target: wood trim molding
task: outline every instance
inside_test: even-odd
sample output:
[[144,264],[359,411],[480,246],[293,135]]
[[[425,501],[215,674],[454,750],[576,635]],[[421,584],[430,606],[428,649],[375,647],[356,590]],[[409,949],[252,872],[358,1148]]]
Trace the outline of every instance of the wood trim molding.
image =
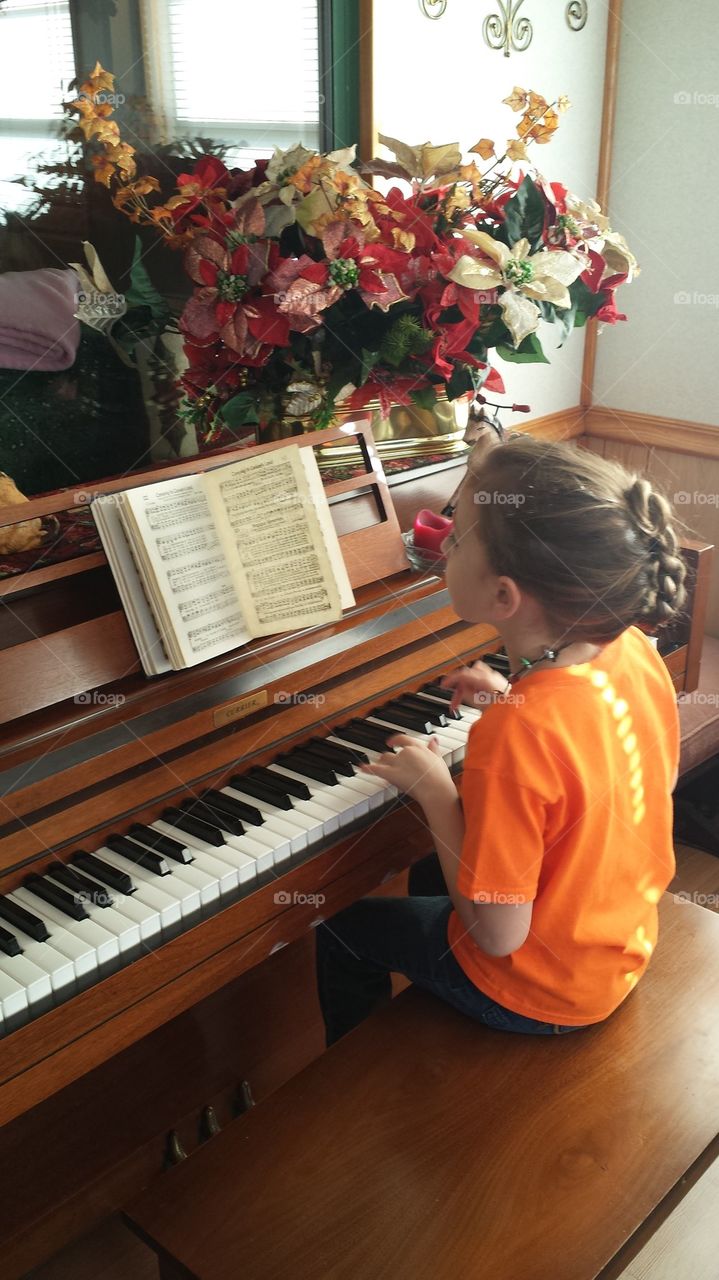
[[711,458],[719,458],[719,425],[671,419],[649,414],[626,411],[603,406],[593,406],[586,409],[584,415],[584,430],[587,435],[630,443],[643,444],[680,453]]
[[540,439],[548,441],[559,441],[580,436],[586,432],[584,423],[585,411],[581,404],[562,410],[524,422],[518,420],[511,423],[510,431],[516,430]]
[[376,155],[377,149],[376,127],[374,113],[374,52],[373,29],[373,0],[359,0],[359,155],[363,161],[368,161]]
[[[616,97],[623,0],[609,0],[601,132],[597,185],[597,198],[603,209],[607,210],[610,186],[616,105]],[[588,406],[592,404],[596,356],[597,324],[588,324],[586,330],[581,391],[581,405]]]

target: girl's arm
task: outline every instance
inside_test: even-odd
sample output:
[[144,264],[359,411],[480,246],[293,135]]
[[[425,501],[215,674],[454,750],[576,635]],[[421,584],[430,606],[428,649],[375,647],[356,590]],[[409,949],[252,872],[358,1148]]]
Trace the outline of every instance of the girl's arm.
[[510,954],[521,946],[528,935],[532,912],[532,902],[517,904],[472,901],[459,892],[457,885],[465,828],[462,806],[451,775],[441,756],[438,744],[433,738],[426,746],[415,738],[400,735],[389,740],[389,745],[403,748],[397,755],[388,753],[374,764],[362,766],[364,770],[388,781],[419,802],[424,812],[440,861],[450,897],[463,925],[479,948],[489,954],[499,956]]

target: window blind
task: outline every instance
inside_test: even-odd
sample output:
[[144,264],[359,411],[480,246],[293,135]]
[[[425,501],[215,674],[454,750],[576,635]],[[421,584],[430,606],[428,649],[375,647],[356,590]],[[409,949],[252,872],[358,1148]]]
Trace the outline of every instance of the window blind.
[[75,73],[72,32],[68,0],[7,0],[0,10],[0,208],[18,212],[33,202],[29,192],[10,180],[32,169],[32,157],[42,152],[48,158],[49,144],[63,115],[62,104]]
[[318,0],[144,0],[146,53],[152,103],[164,113],[167,130],[177,136],[202,136],[231,144],[232,159],[268,155],[277,147],[288,147],[299,141],[316,149],[319,145],[320,95]]
[[71,24],[68,0],[7,0],[0,11],[0,119],[12,128],[13,120],[30,131],[37,130],[37,121],[46,123],[62,118],[62,102],[75,71]]

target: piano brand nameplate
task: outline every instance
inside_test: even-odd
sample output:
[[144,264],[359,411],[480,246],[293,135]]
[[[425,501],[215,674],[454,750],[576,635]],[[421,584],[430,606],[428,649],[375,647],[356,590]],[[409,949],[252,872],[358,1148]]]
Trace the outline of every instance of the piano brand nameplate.
[[213,715],[214,727],[220,727],[245,717],[255,711],[268,706],[268,697],[267,690],[265,689],[248,695],[216,710]]

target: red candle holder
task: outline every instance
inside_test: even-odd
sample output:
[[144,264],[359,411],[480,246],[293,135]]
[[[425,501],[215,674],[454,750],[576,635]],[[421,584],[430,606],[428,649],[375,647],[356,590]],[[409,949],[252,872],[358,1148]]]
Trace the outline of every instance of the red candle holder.
[[414,545],[418,550],[438,556],[442,555],[441,546],[452,529],[454,523],[451,519],[437,514],[428,509],[422,509],[416,515],[413,528],[414,536]]

